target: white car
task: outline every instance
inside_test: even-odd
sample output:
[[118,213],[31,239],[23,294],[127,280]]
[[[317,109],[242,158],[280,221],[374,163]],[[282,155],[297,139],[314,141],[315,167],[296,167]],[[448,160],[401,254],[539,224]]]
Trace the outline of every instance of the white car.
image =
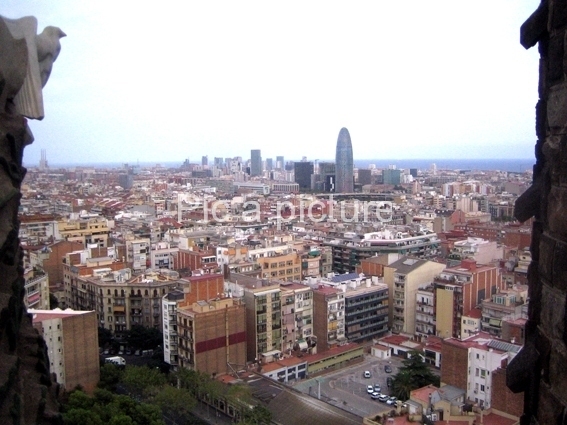
[[391,397],[387,396],[389,395],[383,394],[379,396],[378,400],[382,402],[386,402]]
[[371,398],[375,400],[378,400],[381,395],[379,392],[374,392],[371,394]]
[[372,394],[374,391],[374,387],[371,385],[367,385],[367,393]]
[[371,378],[371,374],[370,371],[364,371],[364,375],[363,373],[364,378]]
[[389,405],[394,405],[398,399],[394,396],[391,397],[385,402]]

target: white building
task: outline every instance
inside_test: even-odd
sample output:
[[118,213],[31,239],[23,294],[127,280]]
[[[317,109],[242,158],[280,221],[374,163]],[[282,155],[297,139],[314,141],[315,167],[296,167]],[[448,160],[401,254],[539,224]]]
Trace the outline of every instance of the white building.
[[178,302],[184,300],[184,295],[183,291],[175,289],[167,294],[162,299],[162,303],[163,321],[162,325],[163,329],[163,346],[164,362],[169,364],[175,368],[178,364],[178,339],[177,318]]

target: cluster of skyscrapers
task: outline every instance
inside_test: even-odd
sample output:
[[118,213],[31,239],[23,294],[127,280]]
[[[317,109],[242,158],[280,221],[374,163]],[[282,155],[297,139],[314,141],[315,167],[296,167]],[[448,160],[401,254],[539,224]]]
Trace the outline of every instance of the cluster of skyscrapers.
[[[351,193],[354,192],[354,169],[352,143],[349,132],[346,128],[342,128],[339,133],[336,146],[335,162],[310,162],[305,159],[295,163],[290,167],[284,164],[284,156],[278,156],[276,160],[276,169],[293,169],[295,182],[299,184],[299,189],[312,189],[323,192]],[[261,153],[260,149],[252,149],[251,153],[250,166],[249,171],[250,177],[255,177],[262,176],[264,171]],[[265,164],[265,170],[269,172],[273,170],[273,159],[267,158]]]

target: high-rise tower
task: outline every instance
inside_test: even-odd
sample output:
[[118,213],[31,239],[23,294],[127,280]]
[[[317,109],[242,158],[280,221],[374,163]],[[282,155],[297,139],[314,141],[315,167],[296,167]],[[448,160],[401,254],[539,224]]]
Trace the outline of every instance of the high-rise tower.
[[257,149],[252,149],[251,152],[250,177],[257,176],[261,176],[263,171],[261,154],[261,150]]
[[335,193],[350,193],[354,192],[353,161],[353,156],[352,145],[350,135],[347,129],[343,127],[340,131],[337,142],[336,149],[336,184]]

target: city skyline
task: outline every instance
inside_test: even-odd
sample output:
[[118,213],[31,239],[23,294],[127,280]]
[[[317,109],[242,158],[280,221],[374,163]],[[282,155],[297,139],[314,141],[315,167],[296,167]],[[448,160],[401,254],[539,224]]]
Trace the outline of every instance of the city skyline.
[[[25,149],[25,164],[37,164],[44,149],[51,164],[96,162],[171,161],[217,155],[224,157],[242,155],[245,149],[260,148],[265,159],[281,154],[288,158],[332,158],[336,128],[348,127],[358,149],[367,158],[532,158],[535,141],[533,110],[537,101],[538,54],[535,48],[527,51],[519,44],[519,27],[540,4],[535,0],[519,3],[510,1],[468,4],[446,1],[425,4],[416,1],[408,3],[312,4],[286,4],[286,8],[258,2],[180,5],[168,1],[152,7],[136,7],[104,1],[80,6],[65,0],[54,4],[9,0],[0,5],[0,14],[11,19],[34,14],[39,20],[38,32],[48,25],[60,26],[68,36],[61,40],[62,50],[44,92],[45,120],[29,122],[36,141]],[[392,16],[404,16],[403,29]]]

